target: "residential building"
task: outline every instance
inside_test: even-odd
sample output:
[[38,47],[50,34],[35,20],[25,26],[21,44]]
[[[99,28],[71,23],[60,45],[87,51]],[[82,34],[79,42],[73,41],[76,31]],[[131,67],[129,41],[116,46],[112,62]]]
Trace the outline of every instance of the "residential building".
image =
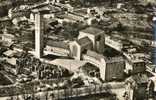
[[139,59],[141,58],[136,56],[137,55],[129,54],[124,54],[126,58],[126,72],[130,74],[131,72],[133,74],[143,72],[146,70],[146,64],[144,60],[143,59]]
[[6,27],[3,31],[2,37],[2,41],[7,41],[5,42],[13,43],[14,39],[15,41],[15,36],[13,34],[9,34],[8,31],[8,30]]
[[42,7],[36,7],[32,9],[29,17],[30,19],[30,21],[34,22],[35,18],[35,12],[38,12],[36,11],[41,12],[43,13],[43,18],[49,19],[50,18],[54,18],[55,16],[55,14],[57,14],[61,12],[63,10],[61,8],[56,6],[50,5],[42,5]]
[[105,44],[114,49],[118,51],[121,51],[123,49],[123,45],[121,41],[122,40],[120,40],[113,38],[112,37],[107,35],[106,37],[105,35]]
[[27,23],[27,19],[24,15],[24,17],[19,17],[13,18],[12,22],[14,25],[18,25],[20,23],[18,22],[26,21]]
[[124,61],[123,57],[119,56],[120,57],[111,57],[107,58],[105,57],[106,66],[105,71],[105,79],[106,81],[117,80],[123,80],[124,79],[124,75],[125,63],[125,59]]
[[96,66],[100,69],[100,76],[102,80],[107,81],[116,80],[120,80],[124,79],[125,62],[125,61],[121,56],[117,57],[105,57],[100,54],[97,53],[93,51],[88,50],[86,54],[83,55],[83,59],[88,62]]
[[51,52],[61,54],[62,56],[66,55],[67,57],[70,53],[69,46],[67,43],[60,41],[48,40],[46,44],[46,47],[43,49],[46,51],[50,54]]

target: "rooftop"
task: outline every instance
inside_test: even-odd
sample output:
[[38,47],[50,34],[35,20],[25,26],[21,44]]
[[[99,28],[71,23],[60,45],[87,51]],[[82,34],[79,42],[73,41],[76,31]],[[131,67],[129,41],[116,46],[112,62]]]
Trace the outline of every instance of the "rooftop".
[[18,59],[14,58],[10,58],[6,60],[8,61],[7,62],[10,64],[15,66],[16,64],[16,60]]
[[89,71],[93,71],[94,70],[99,71],[99,68],[96,66],[92,64],[87,62],[87,63],[80,67],[82,70]]
[[80,31],[81,32],[87,33],[91,34],[96,35],[103,32],[103,30],[93,27],[89,27]]
[[60,41],[48,40],[47,43],[48,46],[56,47],[65,49],[69,49],[69,45],[67,43]]
[[62,14],[64,15],[60,15],[58,16],[64,18],[62,19],[67,19],[73,21],[75,21],[80,20],[68,14]]
[[13,43],[5,41],[2,41],[2,46],[7,47],[9,47],[13,45]]
[[123,57],[119,56],[120,57],[105,57],[106,64],[107,63],[120,62],[124,62],[124,61]]
[[76,10],[74,12],[79,14],[83,14],[83,15],[87,14],[87,8],[84,8]]
[[82,37],[84,38],[80,38],[80,39],[76,41],[79,45],[84,45],[84,46],[88,44],[92,43],[90,39],[87,37]]
[[37,13],[35,12],[48,13],[55,13],[61,11],[61,8],[50,5],[46,5],[48,6],[44,6],[39,8],[38,7],[33,9],[32,12]]
[[128,60],[129,62],[134,63],[144,62],[144,60],[140,59],[135,55],[131,54],[124,54]]
[[93,51],[88,50],[87,53],[87,55],[92,57],[99,61],[101,61],[101,59],[104,59],[106,63],[110,63],[119,62],[124,62],[124,61],[123,57],[119,56],[120,57],[106,57]]
[[11,57],[15,54],[13,53],[16,53],[16,51],[10,50],[7,51],[6,50],[3,54],[9,57]]
[[16,37],[12,34],[8,34],[6,33],[4,34],[3,35],[3,36],[8,38],[12,38],[12,39]]
[[102,56],[102,55],[90,50],[88,50],[87,53],[87,55],[94,58],[99,61],[102,61],[100,60],[104,58],[104,56]]
[[72,12],[69,12],[69,13],[80,17],[84,17],[87,16],[87,9],[85,8],[83,9],[79,9]]

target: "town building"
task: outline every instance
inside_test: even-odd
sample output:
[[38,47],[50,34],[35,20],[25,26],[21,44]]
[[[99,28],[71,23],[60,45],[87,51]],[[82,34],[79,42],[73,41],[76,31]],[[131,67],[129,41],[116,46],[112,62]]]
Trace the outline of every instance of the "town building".
[[96,66],[100,69],[100,75],[101,79],[105,81],[118,80],[123,80],[124,78],[125,63],[125,59],[124,61],[123,57],[119,56],[120,57],[104,57],[104,56],[93,51],[88,50],[86,54],[83,55],[83,60],[88,62]]
[[92,50],[98,53],[102,54],[104,51],[104,43],[105,45],[104,32],[101,30],[93,27],[89,27],[85,29],[80,31],[79,33],[78,40],[71,43],[70,44],[71,56],[76,59],[80,60],[83,53],[84,54],[85,54],[87,50]]
[[105,35],[105,44],[114,49],[118,51],[122,51],[123,47],[122,41],[117,39],[113,38],[112,37],[107,35],[106,37]]
[[9,34],[8,29],[6,27],[3,31],[2,37],[1,35],[2,41],[3,41],[11,43],[13,43],[14,39],[15,41],[15,36],[13,34]]
[[88,28],[81,30],[79,33],[78,39],[82,38],[87,36],[92,42],[93,46],[93,50],[97,52],[98,53],[103,53],[104,49],[105,42],[104,31],[100,29],[92,27],[88,27]]
[[86,36],[86,37],[81,38],[75,41],[70,44],[71,56],[76,59],[79,60],[81,60],[83,52],[84,53],[86,53],[87,50],[92,50],[93,49],[93,45],[91,40]]
[[46,48],[45,46],[44,50],[47,51],[48,54],[55,53],[57,53],[63,56],[69,56],[70,53],[69,49],[69,45],[67,43],[60,41],[48,40],[46,44]]
[[88,13],[86,8],[82,8],[84,9],[72,10],[65,11],[65,13],[60,15],[57,15],[57,17],[60,23],[63,21],[68,22],[83,22],[87,24],[88,25],[92,25],[94,20],[95,20],[99,21],[100,19],[99,17],[99,19],[89,13]]
[[22,21],[25,22],[23,21],[27,22],[27,18],[25,16],[23,17],[19,17],[13,18],[12,22],[14,25],[18,25],[20,21],[21,23]]
[[21,11],[21,8],[17,8],[11,9],[13,8],[9,9],[8,14],[9,17],[12,18],[20,17],[27,16],[30,14],[30,11],[22,9]]
[[35,13],[36,11],[40,11],[44,12],[43,17],[44,18],[49,19],[50,18],[54,18],[56,15],[57,14],[61,12],[63,10],[61,8],[56,6],[50,5],[42,5],[42,7],[37,7],[33,8],[30,14],[29,18],[31,22],[34,22],[35,20]]
[[90,63],[87,63],[85,64],[78,69],[80,69],[80,73],[81,72],[88,76],[93,77],[100,78],[100,72],[99,68],[94,65]]
[[126,72],[129,74],[133,74],[143,72],[146,70],[146,64],[144,60],[142,59],[141,59],[135,55],[131,54],[124,54],[126,58]]
[[2,37],[2,41],[10,42],[11,43],[12,41],[12,44],[15,39],[15,36],[11,34],[3,34]]

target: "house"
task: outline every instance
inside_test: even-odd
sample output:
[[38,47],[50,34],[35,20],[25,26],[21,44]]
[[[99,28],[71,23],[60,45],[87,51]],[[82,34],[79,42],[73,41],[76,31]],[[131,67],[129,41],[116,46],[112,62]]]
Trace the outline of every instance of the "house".
[[92,64],[87,62],[87,63],[82,66],[79,68],[80,70],[81,71],[86,75],[93,77],[95,77],[99,78],[100,76],[100,72],[99,68]]
[[105,74],[105,79],[106,81],[117,80],[123,80],[124,78],[125,63],[125,61],[123,57],[119,56],[117,57],[106,57],[104,58],[106,63]]
[[89,25],[91,25],[93,20],[94,20],[97,18],[93,16],[89,16],[87,12],[87,9],[85,8],[81,8],[83,9],[73,10],[75,11],[69,10],[70,11],[66,13],[66,12],[63,14],[57,16],[57,17],[60,23],[61,22],[63,21],[68,22],[78,22],[76,21],[81,22],[83,22]]
[[124,79],[125,62],[125,60],[123,59],[124,58],[120,56],[116,57],[105,57],[102,55],[90,50],[88,50],[86,54],[83,55],[83,60],[85,60],[85,61],[90,63],[94,65],[100,69],[100,76],[102,80],[107,81],[116,80],[120,80]]
[[118,51],[122,51],[123,47],[123,44],[121,40],[117,39],[107,35],[106,37],[105,35],[105,44],[114,49]]
[[88,28],[81,30],[79,33],[78,39],[82,38],[87,36],[92,42],[93,46],[93,50],[97,52],[98,53],[103,53],[104,49],[105,42],[104,31],[100,29],[93,27],[88,27]]
[[56,17],[59,23],[68,22],[72,22],[74,23],[80,20],[75,17],[71,16],[67,14],[63,14],[61,15],[57,15]]
[[13,8],[9,9],[8,14],[9,17],[12,18],[20,17],[27,16],[30,14],[30,11],[26,10],[22,9],[24,10],[20,10],[20,8],[16,8],[12,9]]
[[19,17],[13,18],[12,22],[14,25],[18,25],[20,23],[18,22],[26,21],[27,23],[27,19],[24,15],[24,17]]
[[13,54],[17,52],[13,50],[9,50],[7,51],[6,51],[2,54],[9,58],[13,57],[15,55]]
[[49,5],[42,5],[42,7],[36,7],[31,10],[30,17],[30,21],[33,22],[34,22],[35,18],[35,13],[38,12],[42,12],[43,16],[43,18],[47,19],[52,18],[54,18],[56,14],[60,13],[62,10],[60,7]]
[[6,59],[6,61],[10,64],[14,66],[16,66],[16,61],[17,59],[13,57],[11,58]]
[[2,34],[2,41],[13,43],[14,39],[15,41],[15,36],[12,34],[11,34],[6,33]]
[[76,59],[79,60],[80,60],[83,53],[87,53],[85,52],[90,49],[92,50],[93,46],[92,48],[93,44],[92,46],[92,42],[87,36],[82,38],[81,38],[71,43],[70,44],[71,56]]
[[69,55],[70,51],[69,50],[69,45],[67,43],[60,41],[48,40],[46,44],[46,47],[43,49],[49,53],[49,54],[53,52],[53,53],[57,53],[63,55]]
[[144,72],[146,69],[146,64],[144,60],[143,59],[139,59],[141,58],[136,56],[137,55],[129,54],[124,54],[126,58],[126,72],[129,73],[135,74],[136,73]]

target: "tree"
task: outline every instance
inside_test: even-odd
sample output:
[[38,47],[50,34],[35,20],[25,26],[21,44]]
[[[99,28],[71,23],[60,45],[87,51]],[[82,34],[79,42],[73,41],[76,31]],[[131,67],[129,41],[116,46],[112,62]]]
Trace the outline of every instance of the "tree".
[[77,37],[79,33],[78,26],[78,24],[76,23],[63,23],[64,29],[63,34],[65,37],[66,38],[72,40],[72,39]]

